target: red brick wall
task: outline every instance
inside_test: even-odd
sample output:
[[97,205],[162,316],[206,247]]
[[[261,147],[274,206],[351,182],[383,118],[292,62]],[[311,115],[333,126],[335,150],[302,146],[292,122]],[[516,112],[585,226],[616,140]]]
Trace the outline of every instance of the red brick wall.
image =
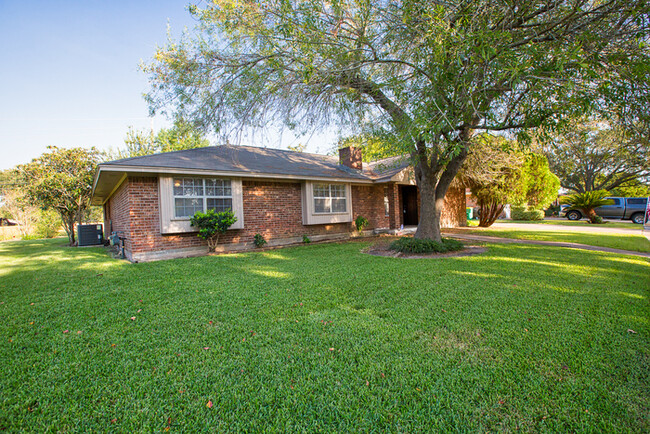
[[[260,233],[267,240],[295,237],[306,235],[337,234],[348,233],[354,230],[354,223],[344,223],[325,225],[310,225],[306,226],[302,224],[301,182],[249,181],[244,180],[242,184],[244,209],[244,229],[230,230],[219,238],[219,244],[252,242],[255,234]],[[154,177],[129,177],[107,202],[106,214],[110,219],[113,231],[125,231],[127,256],[131,258],[133,254],[165,250],[206,246],[206,242],[193,233],[166,235],[160,233],[160,215],[158,193],[158,179]],[[399,201],[399,190],[397,185],[351,186],[352,196],[353,218],[362,215],[369,220],[368,230],[376,228],[393,227],[395,221],[401,222],[401,205]],[[384,206],[384,195],[386,191],[397,201],[397,207],[391,206],[390,215],[386,217]],[[452,212],[446,220],[453,221],[457,213]],[[464,200],[461,212],[464,218]],[[456,207],[456,202],[449,202]]]
[[384,199],[385,190],[383,185],[371,185],[369,186],[352,186],[353,219],[355,219],[359,216],[365,217],[369,222],[368,226],[364,229],[368,230],[376,228],[389,228],[389,216],[385,216]]

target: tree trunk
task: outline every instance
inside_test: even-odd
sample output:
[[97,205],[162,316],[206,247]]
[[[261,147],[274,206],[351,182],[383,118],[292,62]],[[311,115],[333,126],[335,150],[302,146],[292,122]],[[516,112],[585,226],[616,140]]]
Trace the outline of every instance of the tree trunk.
[[425,182],[419,184],[420,192],[420,209],[418,226],[414,237],[420,239],[430,239],[439,242],[442,240],[440,226],[440,219],[442,210],[444,203],[444,198],[436,198],[435,189]]
[[69,215],[59,211],[61,217],[64,225],[64,228],[68,236],[70,246],[74,246],[76,241],[75,236],[75,227],[76,215]]
[[496,221],[503,210],[504,206],[495,202],[491,202],[487,204],[480,202],[480,212],[479,227],[489,227]]

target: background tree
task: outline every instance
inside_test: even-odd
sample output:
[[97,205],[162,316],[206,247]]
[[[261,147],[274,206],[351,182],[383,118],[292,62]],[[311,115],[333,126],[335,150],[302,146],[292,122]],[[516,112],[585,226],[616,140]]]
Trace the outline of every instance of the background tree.
[[610,190],[632,183],[650,179],[650,143],[647,136],[604,121],[582,119],[570,123],[570,127],[551,137],[549,142],[544,145],[544,150],[549,160],[551,169],[560,179],[562,187],[579,193],[597,190]]
[[35,159],[30,163],[17,166],[18,180],[20,187],[34,204],[47,209],[54,209],[60,216],[71,246],[75,244],[75,223],[81,223],[84,214],[90,206],[90,199],[96,166],[100,156],[95,149],[76,148],[66,149],[48,146],[48,152]]
[[173,127],[160,129],[155,135],[153,131],[136,130],[132,127],[129,128],[125,140],[125,148],[119,149],[115,152],[108,153],[107,158],[111,160],[155,154],[155,153],[175,151],[209,146],[210,144],[200,131],[195,128],[189,123],[182,121],[176,121]]
[[541,210],[545,208],[558,198],[560,186],[560,179],[550,171],[548,160],[544,155],[530,152],[525,156],[525,161],[522,167],[522,176],[520,189],[523,193],[521,200],[513,204],[525,206],[532,210]]
[[476,200],[480,210],[479,214],[479,227],[488,227],[492,225],[503,211],[505,205],[512,202],[525,200],[525,193],[522,187],[523,176],[522,169],[525,162],[525,155],[520,149],[517,143],[502,137],[485,134],[480,134],[473,139],[474,143],[468,157],[464,163],[461,175],[465,184],[469,186],[472,194]]
[[614,188],[609,191],[610,196],[617,197],[650,197],[650,184],[644,183],[637,180],[633,180],[625,183],[618,187]]
[[282,123],[301,133],[336,124],[393,137],[384,143],[397,153],[410,155],[421,197],[421,217],[415,236],[440,241],[440,215],[445,194],[468,154],[474,132],[512,130],[523,137],[528,128],[557,126],[562,117],[597,111],[617,111],[627,117],[648,116],[642,106],[648,102],[648,3],[643,0],[613,0],[601,3],[586,0],[497,2],[490,0],[436,2],[419,0],[369,2],[360,0],[312,1],[259,0],[242,2],[215,0],[204,7],[189,6],[199,23],[194,34],[157,50],[153,62],[143,69],[150,74],[151,90],[147,97],[151,111],[170,114],[176,118],[195,120],[202,127],[230,137],[246,128],[263,128]]
[[39,208],[32,203],[28,198],[17,189],[5,189],[3,192],[2,213],[2,217],[9,218],[13,220],[17,223],[22,237],[25,238],[33,233],[39,218]]

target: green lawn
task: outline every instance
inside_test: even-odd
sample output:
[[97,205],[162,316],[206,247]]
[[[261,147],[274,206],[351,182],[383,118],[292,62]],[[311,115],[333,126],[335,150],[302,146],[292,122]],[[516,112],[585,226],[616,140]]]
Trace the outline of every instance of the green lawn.
[[515,228],[478,228],[468,231],[463,231],[463,233],[526,240],[536,240],[566,242],[570,242],[602,247],[606,247],[641,252],[650,252],[650,242],[643,234],[623,234],[617,233],[607,234],[587,232],[561,231],[543,231],[527,230]]
[[648,432],[650,428],[650,305],[650,262],[643,258],[568,249],[520,245],[493,245],[480,256],[440,259],[399,259],[364,255],[358,251],[368,243],[311,245],[272,251],[135,264],[109,259],[102,248],[66,248],[60,240],[0,243],[0,431],[161,431],[170,426],[172,431],[455,431]]

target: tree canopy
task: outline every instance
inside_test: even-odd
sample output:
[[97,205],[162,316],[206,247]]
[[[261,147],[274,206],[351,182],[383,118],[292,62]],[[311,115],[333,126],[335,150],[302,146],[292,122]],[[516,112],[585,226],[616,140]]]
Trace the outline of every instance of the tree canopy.
[[210,146],[209,142],[200,131],[195,128],[189,123],[181,121],[177,121],[172,128],[166,128],[160,129],[155,135],[152,129],[150,132],[133,129],[135,128],[130,127],[125,138],[125,148],[108,154],[108,159],[117,159],[149,155],[156,153],[182,150]]
[[571,123],[569,128],[553,136],[544,146],[545,152],[550,162],[552,170],[560,178],[562,187],[579,193],[597,190],[610,190],[639,181],[647,181],[650,177],[650,142],[646,134],[640,134],[631,129],[625,129],[615,123],[609,123],[602,120],[582,119]]
[[80,222],[90,206],[90,200],[95,171],[99,159],[99,155],[96,149],[74,148],[66,149],[50,146],[48,152],[26,164],[17,166],[18,185],[28,198],[35,204],[43,208],[54,209],[60,215],[71,245],[75,244],[75,223]]
[[392,138],[384,142],[394,153],[411,155],[421,196],[421,215],[416,237],[440,240],[439,220],[445,194],[466,157],[475,131],[511,131],[523,138],[529,127],[560,128],[564,117],[597,111],[636,121],[648,114],[643,105],[648,103],[648,3],[641,0],[615,0],[604,2],[581,0],[542,2],[535,1],[501,2],[496,1],[354,0],[317,1],[255,0],[243,2],[215,0],[204,7],[189,7],[199,23],[194,31],[158,50],[145,69],[150,75],[151,90],[146,97],[152,112],[166,113],[227,136],[247,128],[263,128],[281,123],[303,133],[335,123],[361,133],[368,132]]

